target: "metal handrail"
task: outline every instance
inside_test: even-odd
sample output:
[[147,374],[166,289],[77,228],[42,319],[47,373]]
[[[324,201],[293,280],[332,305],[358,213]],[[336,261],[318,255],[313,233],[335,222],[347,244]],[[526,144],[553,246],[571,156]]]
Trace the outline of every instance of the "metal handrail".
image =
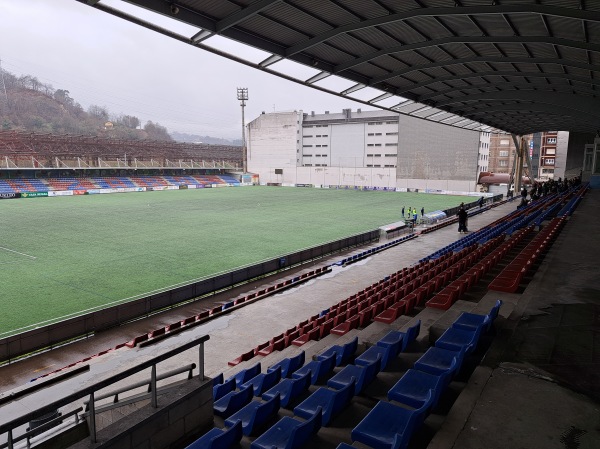
[[[113,402],[115,403],[119,402],[119,395],[134,389],[152,384],[150,380],[146,381],[140,381],[129,385],[95,397],[95,402],[114,396]],[[166,372],[158,376],[156,380],[159,381],[189,371],[188,379],[192,379],[192,370],[196,368],[196,364],[193,363],[188,365]],[[87,410],[88,401],[84,401],[84,406],[85,404]]]
[[[36,427],[32,429],[27,431],[21,435],[15,438],[11,439],[13,445],[18,442],[24,439],[29,439],[30,437],[39,435],[39,434],[56,426],[57,423],[60,423],[71,417],[75,415],[75,423],[79,423],[79,412],[83,411],[82,406],[76,409],[64,414],[59,416]],[[4,443],[0,445],[0,449],[8,448],[10,443]]]
[[[155,368],[157,364],[191,348],[199,345],[199,380],[204,381],[204,343],[210,339],[210,335],[205,335],[186,343],[185,343],[158,356],[141,363],[131,368],[127,369],[104,380],[88,386],[17,418],[0,425],[0,434],[8,433],[8,447],[12,448],[13,445],[12,430],[21,426],[41,415],[51,412],[85,397],[89,397],[90,435],[91,441],[96,443],[95,407],[94,393],[141,371],[151,367],[154,374],[151,379],[152,391],[156,394],[156,383]],[[152,403],[155,407],[157,402],[153,399]]]

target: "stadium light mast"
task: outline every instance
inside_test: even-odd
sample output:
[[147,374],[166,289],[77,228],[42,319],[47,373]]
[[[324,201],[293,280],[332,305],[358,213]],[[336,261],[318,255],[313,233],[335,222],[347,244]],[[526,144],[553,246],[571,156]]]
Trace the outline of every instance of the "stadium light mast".
[[247,103],[245,103],[248,99],[248,88],[241,88],[237,87],[237,99],[240,100],[240,104],[242,113],[242,140],[243,162],[243,173],[247,173],[247,152],[245,134],[245,126],[244,109]]

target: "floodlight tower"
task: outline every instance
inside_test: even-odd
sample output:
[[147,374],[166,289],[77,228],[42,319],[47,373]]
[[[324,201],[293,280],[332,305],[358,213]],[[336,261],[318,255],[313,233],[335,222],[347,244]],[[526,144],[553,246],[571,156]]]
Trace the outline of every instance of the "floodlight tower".
[[244,110],[246,103],[244,102],[248,100],[248,88],[241,88],[237,87],[237,98],[240,102],[242,114],[242,139],[243,161],[243,173],[247,173],[247,152],[245,134],[245,125]]

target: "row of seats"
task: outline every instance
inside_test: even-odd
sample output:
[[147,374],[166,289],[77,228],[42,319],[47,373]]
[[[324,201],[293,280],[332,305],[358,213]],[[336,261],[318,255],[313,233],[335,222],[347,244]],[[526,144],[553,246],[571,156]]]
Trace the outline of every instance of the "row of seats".
[[75,178],[71,177],[59,178],[34,178],[0,179],[0,193],[43,192],[69,190],[87,190],[105,188],[125,188],[148,187],[174,186],[184,184],[192,184],[204,186],[213,184],[220,185],[240,185],[240,181],[229,175],[191,175],[189,176],[147,176],[125,177],[91,177]]
[[[483,332],[487,332],[498,313],[501,304],[499,300],[488,315],[464,313],[439,338],[433,347],[429,348],[388,392],[387,396],[389,401],[379,401],[367,415],[351,432],[351,439],[375,448],[389,448],[402,449],[407,447],[415,430],[419,428],[431,410],[435,408],[442,394],[454,376],[460,371],[465,354],[474,351]],[[345,444],[338,446],[338,449],[353,447]]]
[[413,233],[403,236],[403,237],[373,248],[370,248],[366,250],[343,259],[333,264],[333,265],[344,266],[353,263],[370,256],[375,253],[379,252],[399,244],[417,237],[417,235]]
[[[252,449],[295,448],[304,444],[323,426],[327,426],[349,403],[353,396],[361,394],[365,387],[375,379],[379,371],[384,370],[390,360],[403,351],[418,335],[420,327],[420,321],[405,332],[391,331],[360,355],[354,358],[358,345],[358,337],[343,345],[333,345],[304,365],[304,351],[291,358],[286,358],[269,368],[265,374],[260,373],[260,363],[243,370],[223,382],[222,374],[215,378],[213,387],[214,409],[215,414],[224,418],[224,428],[213,428],[189,446],[188,449],[213,448],[229,448],[236,445],[243,435],[250,436],[259,435],[251,444]],[[293,409],[294,417],[285,416],[261,433],[263,429],[276,420],[280,407]],[[275,383],[269,390],[257,389],[257,385],[263,385],[268,377]],[[307,396],[309,387],[321,382],[327,385],[318,388]],[[336,366],[342,368],[332,376]]]
[[501,291],[511,293],[515,293],[518,289],[521,282],[532,266],[552,243],[559,233],[565,223],[566,217],[556,217],[533,238],[529,243],[495,278],[488,286],[488,290]]

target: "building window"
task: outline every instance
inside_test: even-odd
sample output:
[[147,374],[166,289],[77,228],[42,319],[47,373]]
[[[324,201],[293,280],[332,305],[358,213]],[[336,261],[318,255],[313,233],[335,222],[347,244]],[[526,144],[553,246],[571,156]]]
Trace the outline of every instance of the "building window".
[[367,154],[367,157],[373,157],[373,154]]
[[396,146],[398,145],[397,142],[393,142],[395,143],[386,143],[385,146]]
[[312,164],[304,164],[304,166],[308,167],[312,167]]
[[553,137],[555,138],[547,138],[547,143],[550,144],[556,144],[557,142],[557,138]]
[[311,138],[314,136],[310,135],[305,135],[302,137],[307,138]]
[[372,147],[375,145],[373,144],[367,144],[368,147]]
[[548,155],[555,155],[556,153],[556,149],[554,148],[546,148],[545,150],[545,154]]
[[386,122],[386,124],[394,124],[398,123],[393,121],[390,121]]
[[385,154],[386,157],[395,157],[398,155],[395,153],[391,154]]
[[302,146],[305,148],[307,147],[311,147],[314,145],[308,144]]
[[380,144],[382,143],[377,143],[379,144],[374,144],[374,146],[379,147],[383,146]]
[[398,135],[398,132],[388,132],[390,133],[386,133],[386,135]]
[[383,155],[379,154],[374,154],[373,157],[380,157]]
[[500,141],[500,145],[505,146],[510,144],[510,143],[509,139],[501,139]]
[[369,167],[373,167],[373,165],[372,164],[368,164],[365,166]]
[[373,136],[376,134],[372,133],[368,133],[368,136]]
[[312,154],[304,154],[303,157],[312,157]]
[[391,165],[384,165],[384,167],[388,168],[392,168],[397,167],[393,164],[389,164]]
[[508,157],[508,151],[504,150],[505,151],[499,151],[499,157]]
[[499,162],[499,166],[502,167],[508,167],[508,161],[504,160],[500,160]]
[[375,133],[375,136],[380,136],[383,134],[381,133]]
[[554,159],[552,158],[548,158],[544,160],[545,165],[554,165]]
[[384,123],[382,122],[368,122],[368,125],[371,126],[377,125],[381,125]]

